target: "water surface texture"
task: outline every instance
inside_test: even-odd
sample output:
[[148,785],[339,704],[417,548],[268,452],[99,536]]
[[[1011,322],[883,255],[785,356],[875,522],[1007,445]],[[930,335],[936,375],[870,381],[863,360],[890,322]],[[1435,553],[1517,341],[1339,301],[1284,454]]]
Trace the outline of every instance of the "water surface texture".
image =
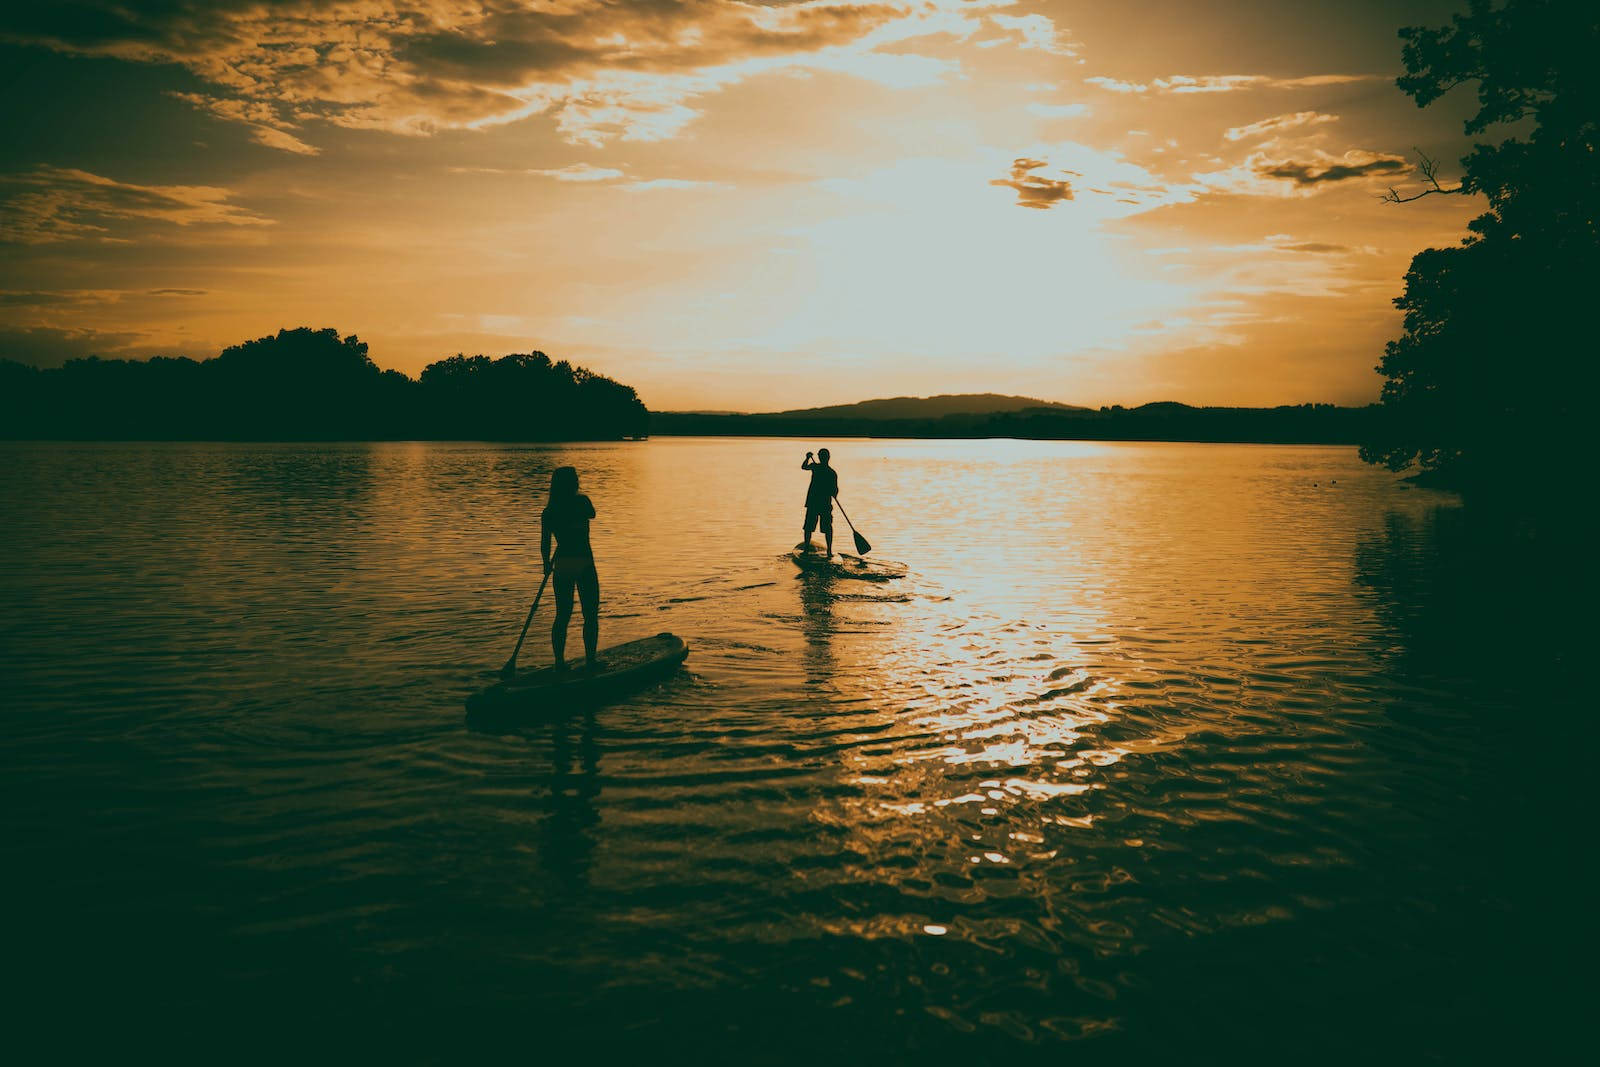
[[[1538,649],[1442,563],[1461,510],[1451,495],[1406,486],[1342,448],[1043,442],[831,441],[849,516],[905,579],[875,584],[801,573],[784,554],[801,533],[805,450],[826,442],[660,439],[586,446],[169,444],[4,446],[4,787],[13,972],[31,988],[20,1004],[71,1048],[82,1011],[116,1020],[118,1040],[182,1050],[217,1030],[237,1056],[297,1042],[314,1027],[354,1046],[443,1062],[487,1040],[525,1042],[528,1060],[557,1047],[711,1062],[964,1062],[1270,1059],[1379,1051],[1454,1062],[1495,1044],[1525,1045],[1560,1026],[1559,978],[1534,948],[1571,937],[1561,913],[1569,851],[1542,787],[1564,691],[1539,687]],[[687,671],[636,699],[503,732],[470,728],[462,704],[504,662],[539,579],[537,518],[552,467],[571,463],[594,501],[605,644],[672,630],[692,646]],[[521,656],[524,667],[549,661],[547,603]]]

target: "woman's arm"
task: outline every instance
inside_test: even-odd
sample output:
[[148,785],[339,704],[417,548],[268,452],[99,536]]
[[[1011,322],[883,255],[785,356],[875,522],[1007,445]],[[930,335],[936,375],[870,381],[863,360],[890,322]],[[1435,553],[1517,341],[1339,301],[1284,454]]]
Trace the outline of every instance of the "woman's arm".
[[542,517],[541,520],[541,553],[544,572],[549,573],[551,566],[551,534]]

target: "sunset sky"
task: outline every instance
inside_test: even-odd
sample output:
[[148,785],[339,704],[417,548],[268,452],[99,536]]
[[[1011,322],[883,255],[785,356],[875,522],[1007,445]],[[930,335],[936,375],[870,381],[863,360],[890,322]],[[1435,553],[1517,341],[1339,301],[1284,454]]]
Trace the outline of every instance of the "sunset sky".
[[996,391],[1082,404],[1370,402],[1379,390],[1373,367],[1399,322],[1391,301],[1416,250],[1457,241],[1482,201],[1436,196],[1401,206],[1379,202],[1388,185],[1417,190],[1414,145],[1457,172],[1470,89],[1421,111],[1398,90],[1401,24],[1443,24],[1465,2],[1351,0],[1313,5],[1247,0],[820,2],[457,0],[93,0],[10,6],[0,17],[0,69],[7,101],[0,167],[0,356],[48,366],[74,356],[214,355],[224,345],[301,324],[360,335],[378,364],[412,373],[446,354],[542,350],[634,384],[650,408],[771,410],[908,394]]

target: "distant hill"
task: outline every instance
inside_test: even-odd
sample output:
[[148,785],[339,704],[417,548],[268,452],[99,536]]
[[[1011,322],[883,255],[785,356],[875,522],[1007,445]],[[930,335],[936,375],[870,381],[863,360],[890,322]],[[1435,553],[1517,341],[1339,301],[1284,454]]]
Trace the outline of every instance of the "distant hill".
[[800,438],[897,438],[968,439],[976,438],[1353,444],[1369,439],[1382,413],[1375,407],[1347,408],[1326,404],[1306,404],[1268,408],[1197,407],[1175,402],[1154,402],[1127,409],[1119,405],[1091,409],[1018,397],[983,394],[975,395],[880,399],[852,405],[750,415],[697,415],[675,412],[651,413],[651,433],[663,435],[719,435]]
[[767,414],[762,417],[822,419],[935,419],[950,416],[983,416],[1037,410],[1066,411],[1083,411],[1089,409],[1027,397],[986,393],[982,394],[946,394],[929,397],[901,397],[876,399],[843,405],[782,411]]

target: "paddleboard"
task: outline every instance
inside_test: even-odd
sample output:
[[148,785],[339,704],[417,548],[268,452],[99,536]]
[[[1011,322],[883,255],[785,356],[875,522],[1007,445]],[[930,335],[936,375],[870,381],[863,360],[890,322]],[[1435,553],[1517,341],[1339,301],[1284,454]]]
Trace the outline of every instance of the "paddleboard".
[[841,579],[880,582],[903,578],[907,572],[906,564],[888,561],[872,560],[849,554],[837,554],[831,557],[822,552],[797,549],[791,553],[791,558],[800,569],[808,573],[822,574]]
[[552,666],[519,671],[512,679],[504,679],[472,695],[466,702],[469,715],[550,712],[610,702],[669,675],[687,659],[688,649],[681,637],[665,632],[655,636],[612,646],[599,651],[600,667],[590,671],[579,658],[560,671]]

